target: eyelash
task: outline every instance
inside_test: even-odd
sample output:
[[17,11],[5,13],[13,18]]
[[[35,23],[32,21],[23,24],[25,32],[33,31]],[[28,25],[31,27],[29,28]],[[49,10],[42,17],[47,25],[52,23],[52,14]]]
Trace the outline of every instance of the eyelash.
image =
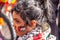
[[17,20],[15,21],[19,23],[19,21]]
[[17,19],[13,19],[18,23],[21,21],[15,20]]

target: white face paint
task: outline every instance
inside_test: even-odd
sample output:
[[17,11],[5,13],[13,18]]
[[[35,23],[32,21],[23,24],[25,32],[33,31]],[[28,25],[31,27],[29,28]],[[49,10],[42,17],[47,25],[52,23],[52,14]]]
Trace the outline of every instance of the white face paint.
[[21,28],[20,27],[20,31],[25,31],[25,27]]

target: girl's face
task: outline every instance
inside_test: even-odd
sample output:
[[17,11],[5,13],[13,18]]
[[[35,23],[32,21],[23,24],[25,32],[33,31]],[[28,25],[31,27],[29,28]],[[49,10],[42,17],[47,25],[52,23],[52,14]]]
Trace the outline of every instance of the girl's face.
[[32,25],[32,21],[31,20],[31,25],[26,24],[26,23],[21,17],[19,13],[18,15],[18,13],[14,11],[13,14],[13,19],[14,27],[16,31],[17,36],[21,36],[28,33],[29,32],[33,30],[36,26],[35,21]]

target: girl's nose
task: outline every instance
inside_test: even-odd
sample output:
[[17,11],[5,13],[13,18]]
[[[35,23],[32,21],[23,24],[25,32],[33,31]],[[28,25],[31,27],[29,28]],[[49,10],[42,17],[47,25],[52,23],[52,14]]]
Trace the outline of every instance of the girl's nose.
[[26,26],[18,26],[22,28]]

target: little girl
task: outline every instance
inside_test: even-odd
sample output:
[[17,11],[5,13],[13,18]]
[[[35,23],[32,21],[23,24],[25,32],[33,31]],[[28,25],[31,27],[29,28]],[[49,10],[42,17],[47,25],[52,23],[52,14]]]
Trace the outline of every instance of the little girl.
[[[14,26],[16,32],[17,38],[16,40],[47,40],[48,39],[48,35],[50,35],[50,30],[51,32],[49,25],[47,23],[43,22],[43,24],[42,21],[43,11],[40,7],[39,9],[39,6],[37,2],[33,0],[20,0],[17,4],[12,11],[12,14]],[[42,25],[40,24],[42,23]],[[46,32],[46,30],[47,30],[47,31]],[[47,35],[46,36],[46,34],[47,34]]]

